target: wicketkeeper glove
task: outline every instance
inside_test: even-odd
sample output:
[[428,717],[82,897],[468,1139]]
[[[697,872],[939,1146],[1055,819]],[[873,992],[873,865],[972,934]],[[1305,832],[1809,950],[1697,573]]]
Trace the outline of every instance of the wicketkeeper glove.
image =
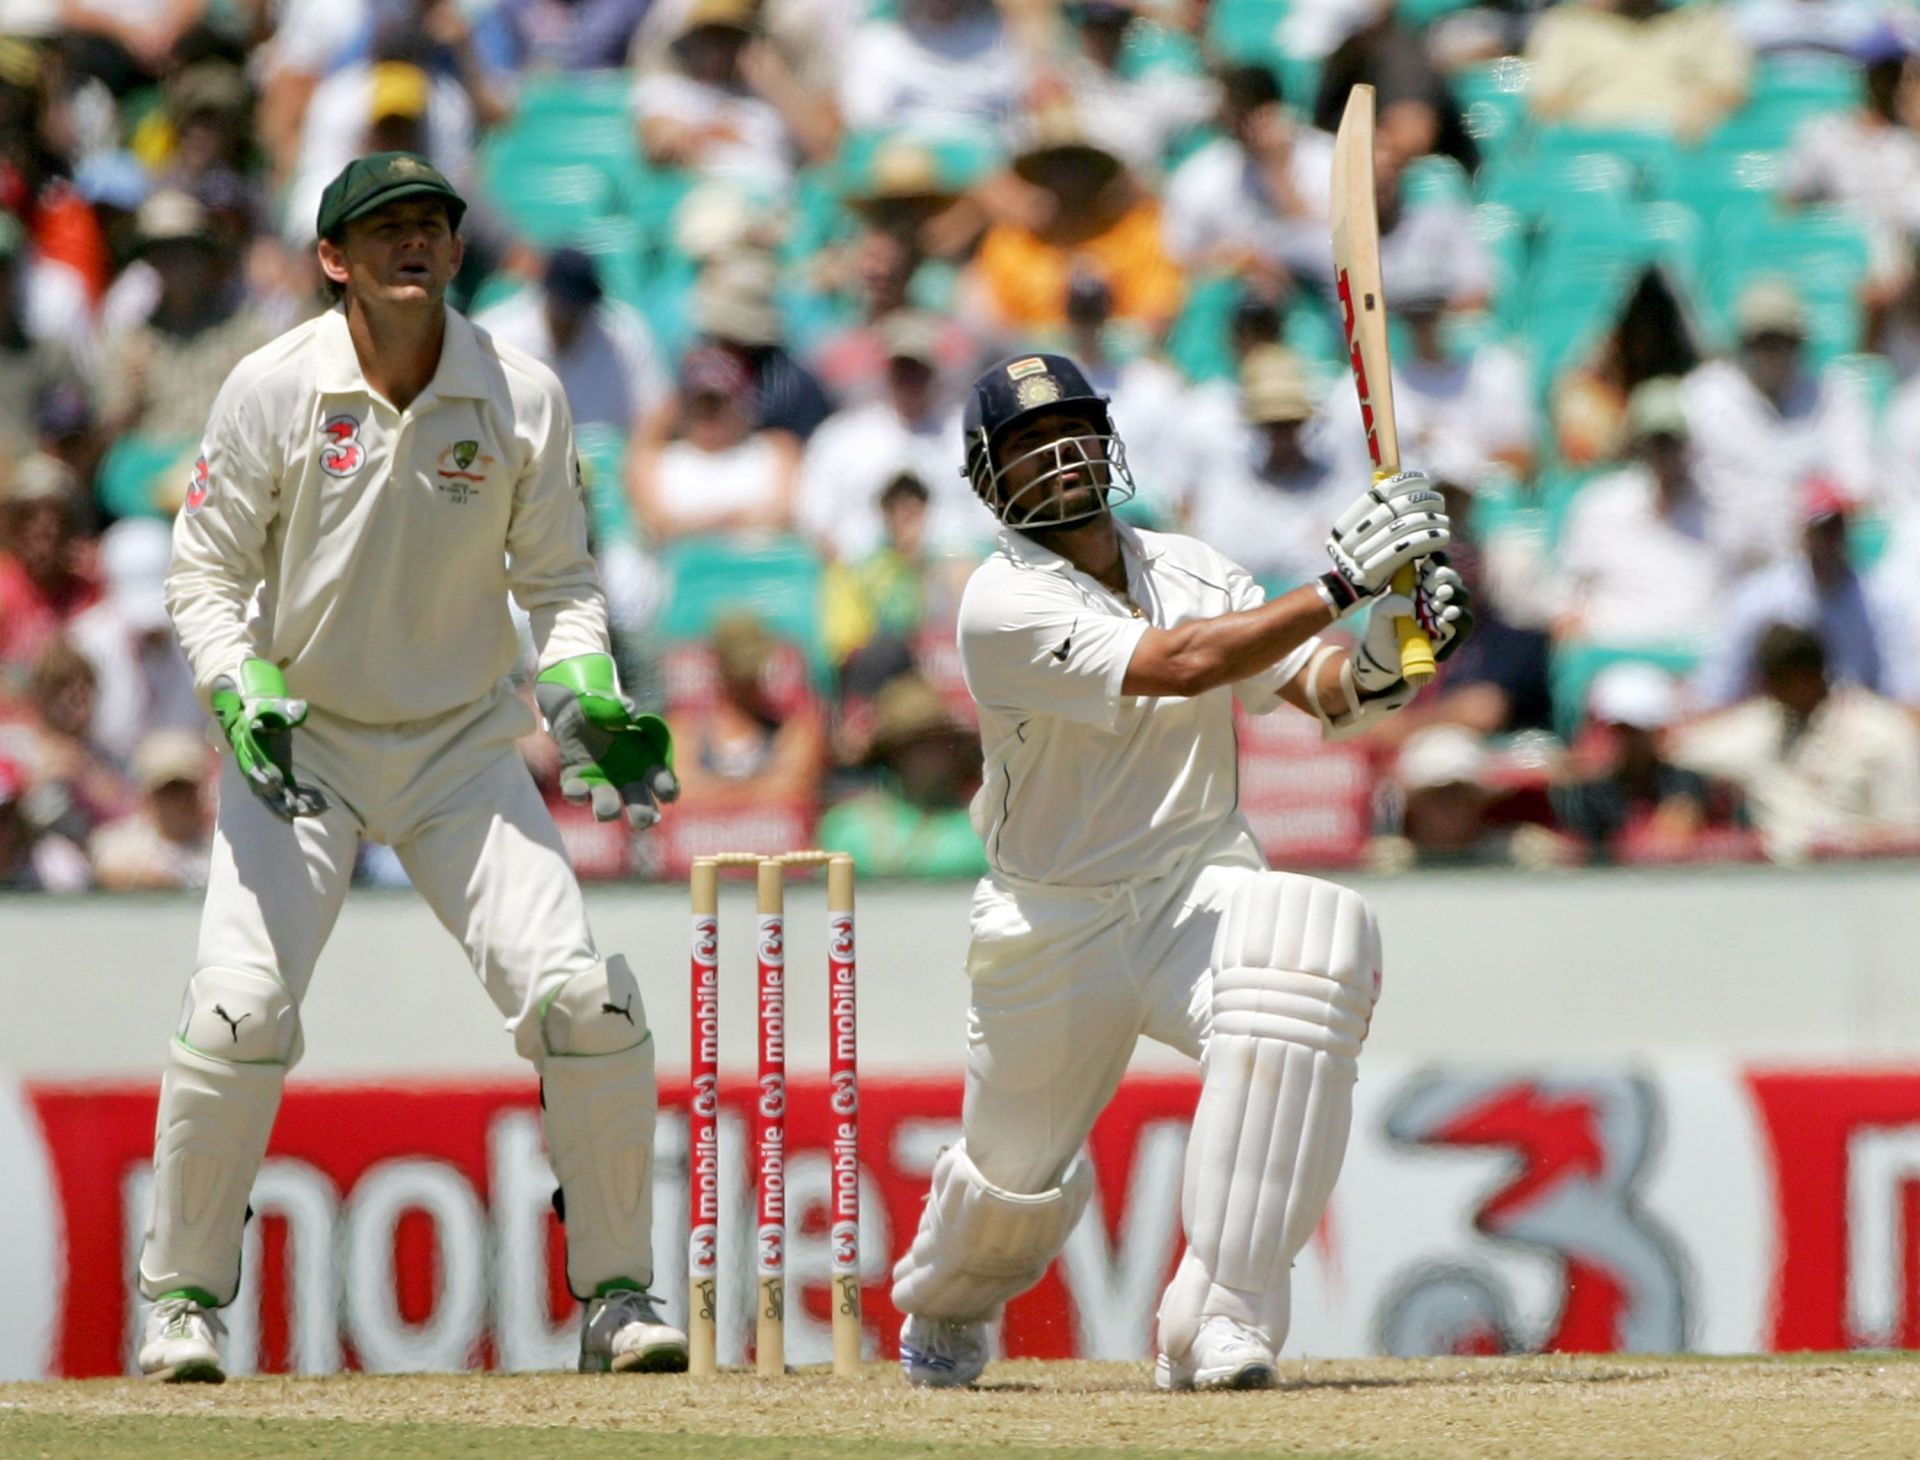
[[1413,617],[1433,645],[1436,660],[1444,662],[1473,632],[1475,623],[1471,608],[1471,595],[1458,571],[1450,566],[1443,552],[1420,559],[1416,566],[1416,584],[1412,597],[1390,592],[1372,599],[1367,631],[1352,655],[1355,683],[1363,693],[1376,693],[1402,680],[1401,666],[1395,618]]
[[241,664],[238,682],[224,674],[212,682],[210,704],[251,791],[276,815],[286,821],[327,811],[329,802],[317,788],[300,784],[295,778],[292,760],[292,731],[305,721],[309,707],[303,699],[288,697],[283,671],[269,661],[251,657]]
[[1407,470],[1373,484],[1335,523],[1326,545],[1335,568],[1317,580],[1338,617],[1385,592],[1398,568],[1443,549],[1450,540],[1450,525],[1442,497],[1423,473]]
[[649,828],[659,820],[662,805],[676,799],[680,788],[672,769],[672,736],[660,716],[640,713],[620,691],[610,656],[590,653],[559,662],[537,676],[534,695],[561,754],[560,789],[573,802],[590,801],[595,819],[607,822],[623,814],[635,829]]

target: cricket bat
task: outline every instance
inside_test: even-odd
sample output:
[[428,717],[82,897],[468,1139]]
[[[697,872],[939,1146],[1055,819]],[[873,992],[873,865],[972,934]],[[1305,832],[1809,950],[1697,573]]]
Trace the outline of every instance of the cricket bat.
[[[1358,393],[1362,420],[1376,481],[1399,471],[1400,460],[1392,395],[1385,295],[1382,286],[1374,171],[1375,93],[1371,85],[1352,87],[1336,136],[1333,154],[1330,219],[1335,278],[1350,366]],[[1396,621],[1402,675],[1409,684],[1424,685],[1435,677],[1436,665],[1432,645],[1415,620],[1403,617]],[[1394,574],[1393,589],[1411,598],[1416,572],[1410,564]]]

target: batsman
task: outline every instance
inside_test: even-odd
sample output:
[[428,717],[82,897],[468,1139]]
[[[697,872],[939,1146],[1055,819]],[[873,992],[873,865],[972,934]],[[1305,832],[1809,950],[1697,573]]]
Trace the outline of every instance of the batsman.
[[139,1264],[140,1290],[153,1301],[137,1360],[160,1380],[222,1380],[218,1309],[235,1297],[248,1203],[287,1074],[302,1056],[300,1005],[366,839],[391,844],[415,886],[464,948],[520,1053],[537,1067],[572,1292],[586,1302],[579,1355],[582,1370],[684,1370],[686,1336],[663,1321],[649,1293],[655,1054],[639,989],[625,959],[598,952],[557,830],[514,745],[534,721],[506,678],[519,656],[508,596],[528,614],[539,662],[534,695],[560,748],[562,790],[601,817],[649,826],[677,792],[666,725],[623,698],[609,653],[606,609],[590,555],[568,406],[555,375],[448,309],[444,295],[461,262],[463,201],[440,173],[410,153],[358,158],[328,186],[319,206],[317,255],[337,305],[243,360],[220,391],[176,528],[166,595],[175,626],[225,741],[216,832],[196,963],[167,1057],[157,1116],[152,1205]]

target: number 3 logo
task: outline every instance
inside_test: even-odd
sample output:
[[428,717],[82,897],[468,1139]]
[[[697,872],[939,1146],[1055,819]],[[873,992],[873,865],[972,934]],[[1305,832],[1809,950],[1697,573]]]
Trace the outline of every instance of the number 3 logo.
[[346,413],[329,417],[323,424],[322,435],[326,444],[322,447],[319,460],[323,471],[336,478],[345,478],[358,470],[365,460],[365,451],[357,438],[359,423],[357,418]]

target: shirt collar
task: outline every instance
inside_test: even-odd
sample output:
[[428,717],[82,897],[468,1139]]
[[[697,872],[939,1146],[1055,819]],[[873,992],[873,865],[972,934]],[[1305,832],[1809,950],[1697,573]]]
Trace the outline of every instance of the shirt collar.
[[[1060,573],[1076,573],[1080,571],[1065,558],[1026,534],[1004,525],[998,535],[1001,545],[1011,558],[1025,566]],[[1160,556],[1159,546],[1148,543],[1138,530],[1124,520],[1116,519],[1115,526],[1121,540],[1123,554],[1144,563]]]
[[[460,314],[448,308],[441,355],[435,374],[414,407],[436,398],[486,398],[490,395],[484,356],[475,327]],[[323,316],[316,340],[318,390],[326,394],[363,394],[370,390],[357,356],[342,307]]]

